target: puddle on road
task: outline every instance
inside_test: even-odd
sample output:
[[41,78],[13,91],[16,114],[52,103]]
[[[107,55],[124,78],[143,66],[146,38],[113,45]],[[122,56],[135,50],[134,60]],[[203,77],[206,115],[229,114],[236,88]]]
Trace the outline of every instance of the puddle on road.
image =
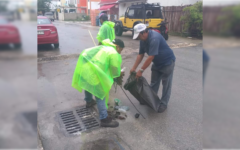
[[123,150],[122,146],[118,143],[120,142],[118,142],[113,139],[100,139],[95,141],[87,143],[86,143],[82,146],[80,150]]
[[37,111],[33,111],[31,112],[24,112],[23,115],[26,119],[28,123],[30,123],[32,127],[34,130],[35,131],[37,132]]

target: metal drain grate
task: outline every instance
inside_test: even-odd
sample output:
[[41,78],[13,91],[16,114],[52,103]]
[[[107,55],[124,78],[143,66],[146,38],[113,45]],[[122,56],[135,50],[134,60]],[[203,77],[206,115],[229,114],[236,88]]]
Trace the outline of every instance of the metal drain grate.
[[84,126],[86,130],[92,129],[94,128],[98,128],[99,126],[99,122],[97,120],[92,114],[89,110],[89,109],[83,107],[81,108],[76,109],[76,111],[78,115],[80,118],[80,119]]
[[83,130],[80,125],[75,116],[73,113],[73,111],[70,111],[66,112],[60,113],[60,117],[64,125],[66,130],[69,134],[73,134]]
[[59,117],[58,118],[60,125],[61,130],[65,133],[66,136],[73,135],[79,135],[83,132],[90,130],[99,128],[100,126],[99,120],[94,117],[96,117],[94,112],[95,112],[94,110],[86,108],[86,106],[81,106],[79,107],[65,111],[62,111],[57,113]]

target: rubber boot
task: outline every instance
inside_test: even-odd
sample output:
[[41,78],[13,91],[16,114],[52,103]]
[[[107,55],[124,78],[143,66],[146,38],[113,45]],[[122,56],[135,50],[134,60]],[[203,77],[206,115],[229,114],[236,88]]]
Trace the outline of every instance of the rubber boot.
[[95,105],[97,103],[95,102],[97,101],[93,100],[90,102],[86,102],[86,108],[89,108]]
[[109,127],[114,128],[119,126],[119,123],[117,121],[113,121],[112,118],[108,117],[106,118],[101,120],[101,127]]

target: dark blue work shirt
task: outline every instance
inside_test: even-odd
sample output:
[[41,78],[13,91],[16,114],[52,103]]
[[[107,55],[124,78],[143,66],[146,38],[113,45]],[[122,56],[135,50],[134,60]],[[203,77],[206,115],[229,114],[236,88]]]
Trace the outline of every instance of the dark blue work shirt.
[[140,41],[140,47],[139,54],[143,54],[146,53],[150,56],[155,56],[152,62],[154,63],[154,66],[160,69],[161,68],[168,65],[171,65],[172,61],[176,62],[175,61],[176,59],[174,54],[172,50],[168,45],[162,35],[155,31],[149,30],[148,39],[145,41]]
[[203,62],[209,62],[209,58],[210,59],[205,50],[203,48]]

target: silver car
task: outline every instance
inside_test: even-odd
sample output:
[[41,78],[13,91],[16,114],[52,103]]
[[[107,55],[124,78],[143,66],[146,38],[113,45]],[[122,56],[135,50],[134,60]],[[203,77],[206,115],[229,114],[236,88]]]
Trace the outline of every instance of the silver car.
[[54,19],[54,16],[52,12],[47,12],[46,11],[45,16],[51,20],[52,21],[54,21],[55,17]]

